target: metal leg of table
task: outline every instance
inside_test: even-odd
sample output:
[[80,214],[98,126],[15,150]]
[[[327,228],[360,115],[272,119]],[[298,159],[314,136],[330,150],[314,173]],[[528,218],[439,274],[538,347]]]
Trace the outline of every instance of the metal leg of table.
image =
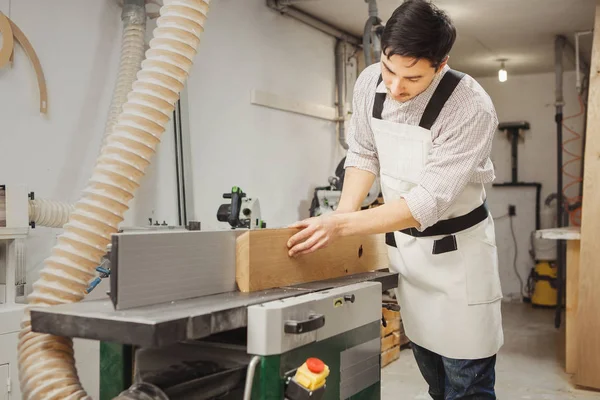
[[132,346],[104,342],[100,342],[100,400],[112,400],[132,385],[133,377],[133,359],[134,351]]

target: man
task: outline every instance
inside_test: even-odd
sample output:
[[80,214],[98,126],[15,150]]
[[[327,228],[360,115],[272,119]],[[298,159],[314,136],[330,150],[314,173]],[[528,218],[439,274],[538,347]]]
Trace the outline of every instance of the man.
[[[353,114],[348,131],[348,150],[344,185],[339,207],[335,212],[293,224],[301,230],[289,240],[289,255],[295,257],[315,251],[343,236],[386,233],[391,268],[399,273],[399,283],[396,291],[406,332],[413,345],[414,355],[433,399],[494,399],[496,353],[503,344],[500,303],[502,296],[499,278],[493,219],[486,208],[484,184],[494,180],[494,170],[489,156],[498,121],[490,98],[474,79],[447,67],[448,56],[455,41],[456,31],[447,15],[425,0],[406,0],[391,16],[382,35],[382,62],[367,67],[358,78],[354,89]],[[358,211],[377,174],[380,178],[385,204],[375,208]]]

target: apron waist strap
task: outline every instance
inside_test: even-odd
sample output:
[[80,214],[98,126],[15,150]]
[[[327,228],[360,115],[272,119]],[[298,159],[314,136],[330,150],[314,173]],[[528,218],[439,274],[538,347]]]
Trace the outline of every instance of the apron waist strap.
[[[401,233],[416,237],[425,237],[451,235],[467,229],[478,224],[488,218],[489,212],[486,201],[484,201],[483,204],[467,214],[460,216],[440,221],[421,232],[415,228],[411,228],[400,231]],[[396,247],[395,239],[393,232],[386,233],[386,244],[390,246]]]

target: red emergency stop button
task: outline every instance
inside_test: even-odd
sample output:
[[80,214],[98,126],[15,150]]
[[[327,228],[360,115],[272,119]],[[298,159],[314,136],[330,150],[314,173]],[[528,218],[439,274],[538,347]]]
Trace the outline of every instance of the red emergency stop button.
[[324,371],[325,366],[323,362],[320,359],[316,358],[311,358],[307,359],[306,364],[309,370],[313,373],[318,374]]

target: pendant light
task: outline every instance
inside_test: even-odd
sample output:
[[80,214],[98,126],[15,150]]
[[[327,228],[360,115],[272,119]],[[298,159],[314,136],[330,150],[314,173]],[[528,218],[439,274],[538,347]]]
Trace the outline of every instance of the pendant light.
[[506,82],[507,80],[507,72],[505,66],[505,61],[508,61],[505,59],[500,59],[501,65],[499,70],[498,73],[498,78],[500,82]]

